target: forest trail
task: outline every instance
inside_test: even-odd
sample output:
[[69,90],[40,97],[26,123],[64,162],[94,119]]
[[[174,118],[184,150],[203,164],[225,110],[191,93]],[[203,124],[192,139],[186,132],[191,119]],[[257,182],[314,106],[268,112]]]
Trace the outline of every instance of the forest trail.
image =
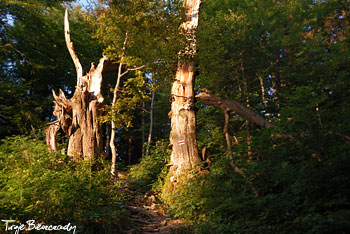
[[153,191],[149,191],[145,193],[142,193],[136,190],[127,182],[126,177],[126,173],[120,174],[118,173],[119,179],[125,181],[123,189],[127,198],[127,209],[129,212],[131,222],[132,222],[129,229],[124,231],[126,234],[157,233],[167,234],[180,233],[186,233],[186,227],[184,223],[179,219],[172,218],[167,216],[165,208],[161,204],[156,197]]

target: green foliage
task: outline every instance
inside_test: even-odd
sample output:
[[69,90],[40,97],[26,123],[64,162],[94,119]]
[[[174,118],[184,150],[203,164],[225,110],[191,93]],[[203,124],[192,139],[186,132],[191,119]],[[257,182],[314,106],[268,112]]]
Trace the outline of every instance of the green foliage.
[[[36,102],[32,99],[28,99],[25,88],[24,88],[17,84],[13,84],[2,81],[0,81],[0,90],[2,90],[0,97],[0,139],[8,135],[25,133],[29,134],[33,130],[33,126],[41,126],[42,122],[40,118],[39,113],[43,111],[42,106],[38,106]],[[48,105],[49,100],[42,101],[42,105]]]
[[[117,128],[124,128],[126,129],[132,127],[132,122],[136,108],[139,107],[142,102],[149,99],[148,93],[149,85],[146,81],[146,77],[143,76],[141,72],[137,72],[137,77],[133,78],[128,78],[124,83],[121,89],[118,94],[118,98],[114,106],[105,106],[103,109],[107,114],[101,117],[100,120],[102,123],[109,122],[112,120],[115,121]],[[113,92],[113,90],[110,91]]]
[[[96,35],[107,47],[105,52],[111,59],[125,64],[129,67],[136,67],[142,65],[146,65],[147,72],[162,80],[171,76],[174,69],[171,65],[175,63],[177,58],[177,53],[181,47],[180,42],[182,37],[179,33],[179,25],[182,19],[178,9],[181,5],[179,1],[168,1],[132,0],[130,1],[103,1],[108,7],[101,6],[97,23],[98,29]],[[124,61],[119,61],[122,57]]]
[[[347,120],[350,109],[349,97],[345,96],[349,87],[349,41],[344,36],[350,34],[347,28],[349,13],[343,2],[315,1],[219,1],[203,1],[197,38],[199,76],[196,83],[199,91],[203,91],[240,102],[274,122],[277,127],[272,129],[263,129],[248,123],[242,118],[231,112],[229,125],[234,163],[244,172],[245,177],[234,171],[225,155],[226,146],[222,132],[224,120],[222,111],[200,104],[200,109],[197,113],[199,148],[207,148],[206,156],[211,159],[207,166],[180,181],[165,199],[172,214],[193,223],[197,233],[346,233],[350,231],[349,212],[349,189],[346,185],[350,181],[349,166],[349,124]],[[258,192],[258,198],[253,195],[252,188]]]
[[[350,233],[350,204],[349,197],[350,169],[349,148],[350,130],[349,70],[350,58],[349,4],[344,0],[334,1],[293,0],[289,1],[251,0],[208,0],[202,2],[197,33],[197,55],[194,61],[198,66],[196,89],[240,102],[274,123],[276,128],[265,129],[255,126],[236,114],[230,112],[229,133],[231,140],[234,165],[241,169],[245,176],[235,172],[226,156],[226,142],[222,133],[224,121],[222,110],[197,103],[197,133],[199,150],[205,149],[206,162],[196,171],[179,177],[175,187],[168,175],[169,152],[165,141],[159,141],[151,148],[150,156],[141,159],[140,164],[130,167],[130,180],[135,187],[143,191],[151,189],[158,191],[172,214],[194,224],[195,231],[201,233]],[[181,1],[130,0],[126,1],[102,1],[108,6],[97,9],[96,15],[83,13],[80,8],[75,8],[70,15],[72,39],[84,67],[101,56],[101,46],[91,35],[95,35],[107,48],[104,52],[115,62],[123,63],[123,70],[143,65],[149,81],[140,72],[134,77],[122,80],[116,105],[105,109],[106,114],[101,122],[117,121],[119,146],[127,140],[125,151],[131,152],[140,138],[140,131],[146,129],[147,123],[140,124],[138,117],[143,117],[139,107],[142,101],[148,109],[150,86],[158,85],[154,108],[154,140],[166,139],[169,133],[169,85],[175,72],[178,52],[186,43],[180,33],[179,26],[182,19]],[[46,154],[46,147],[39,142],[22,137],[6,139],[0,146],[0,210],[7,219],[25,220],[29,218],[52,224],[69,222],[79,225],[82,233],[111,232],[120,230],[125,214],[118,186],[110,182],[108,170],[92,171],[90,162],[77,163],[60,154]],[[69,93],[74,85],[74,70],[62,36],[63,10],[62,1],[31,0],[27,1],[0,1],[0,75],[5,78],[0,82],[0,134],[5,135],[27,133],[49,118],[51,88],[62,88]],[[109,91],[106,95],[106,104],[112,98]],[[104,75],[104,83],[110,83]]]
[[38,222],[55,225],[70,223],[77,226],[77,233],[113,233],[121,229],[126,223],[123,196],[117,184],[112,183],[110,179],[109,166],[101,164],[102,170],[92,171],[92,162],[87,161],[79,162],[73,162],[65,155],[59,153],[51,154],[47,153],[47,147],[39,141],[22,136],[18,136],[2,140],[0,147],[0,207],[2,219],[13,219],[23,223],[34,218]]
[[224,137],[222,133],[222,126],[218,126],[217,122],[218,123],[224,123],[224,118],[223,111],[220,109],[203,105],[200,103],[196,104],[199,108],[197,115],[197,133],[198,145],[199,149],[205,149],[205,153],[207,158],[211,160],[215,160],[217,156],[221,157],[225,152]]
[[[0,96],[1,102],[0,113],[1,138],[15,134],[28,134],[34,129],[39,129],[43,122],[51,121],[52,97],[51,88],[56,90],[60,88],[70,95],[76,83],[75,67],[67,50],[63,32],[64,7],[63,3],[73,2],[71,0],[67,1],[30,0],[26,1],[1,1],[0,47],[1,53],[0,59],[1,89]],[[91,67],[90,63],[99,59],[102,53],[101,44],[91,38],[93,28],[90,22],[94,17],[82,12],[80,6],[70,10],[70,16],[71,38],[85,72]]]
[[272,158],[254,163],[237,164],[251,179],[253,176],[253,185],[260,196],[255,197],[246,179],[234,171],[227,160],[223,158],[210,165],[208,170],[197,172],[183,182],[179,183],[168,199],[169,210],[174,215],[193,223],[197,233],[338,233],[350,231],[349,212],[350,201],[348,197],[349,189],[346,185],[350,181],[349,164],[350,160],[348,156],[337,156],[321,163],[313,159],[306,159],[302,157],[298,160],[290,159],[288,152],[282,156],[277,148],[273,153],[280,154],[276,159]]
[[156,142],[156,145],[151,147],[149,156],[147,156],[141,159],[140,163],[135,165],[130,168],[129,179],[134,187],[141,191],[145,192],[152,188],[156,191],[159,192],[162,187],[164,182],[164,178],[165,178],[168,172],[168,168],[167,164],[169,160],[170,153],[168,149],[168,142],[162,140]]

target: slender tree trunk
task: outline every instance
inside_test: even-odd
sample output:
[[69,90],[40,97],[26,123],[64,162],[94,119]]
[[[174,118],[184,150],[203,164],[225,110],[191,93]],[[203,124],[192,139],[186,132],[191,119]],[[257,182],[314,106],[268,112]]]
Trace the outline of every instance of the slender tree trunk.
[[128,39],[128,33],[126,32],[123,44],[122,52],[118,69],[117,81],[113,92],[112,108],[112,112],[111,129],[112,127],[111,133],[110,144],[112,156],[111,175],[112,177],[116,177],[118,175],[115,173],[116,163],[116,154],[117,156],[115,144],[116,127],[116,123],[114,119],[113,118],[114,115],[118,113],[115,112],[115,107],[117,100],[119,89],[121,78],[125,75],[130,71],[138,70],[144,67],[145,66],[136,67],[138,68],[128,69],[122,73],[122,68],[124,64],[124,56]]
[[265,89],[263,80],[261,76],[259,76],[260,85],[261,89],[262,101],[264,105],[265,109],[267,106],[267,102],[265,96]]
[[250,178],[248,178],[244,172],[238,167],[235,164],[232,153],[232,146],[229,133],[228,131],[229,121],[229,112],[226,108],[222,108],[224,112],[225,120],[223,132],[223,136],[224,135],[226,140],[227,148],[226,154],[230,161],[230,165],[231,165],[235,172],[242,176],[248,183],[252,191],[257,198],[258,196],[258,194]]
[[246,135],[247,151],[247,155],[249,163],[251,160],[252,162],[252,152],[251,148],[252,148],[251,146],[252,144],[250,130],[250,124],[248,120],[246,120]]
[[142,128],[141,137],[141,153],[142,159],[145,155],[145,102],[142,102],[142,115],[141,124]]
[[175,80],[172,85],[171,93],[172,97],[171,110],[169,116],[171,120],[170,145],[172,150],[171,155],[171,167],[169,172],[171,176],[170,180],[174,182],[180,174],[192,169],[200,160],[198,153],[196,137],[196,120],[194,106],[194,64],[187,61],[182,61],[181,56],[183,55],[192,56],[196,53],[194,31],[198,24],[199,9],[200,5],[200,0],[185,0],[184,5],[186,13],[186,20],[182,25],[190,42],[187,48],[179,53],[180,56],[177,70]]
[[[118,175],[115,173],[116,161],[116,155],[117,155],[116,151],[115,142],[116,128],[116,124],[114,119],[113,118],[116,113],[115,112],[115,105],[117,100],[118,90],[120,85],[120,81],[122,76],[122,69],[124,56],[122,56],[121,59],[121,61],[119,65],[118,72],[117,80],[113,93],[112,107],[112,111],[111,130],[110,145],[112,156],[111,175],[112,177],[116,177]],[[124,45],[126,44],[127,36],[125,38]]]
[[107,158],[110,158],[111,153],[110,142],[111,132],[111,128],[109,124],[107,122],[106,127],[106,144],[105,142],[106,152]]
[[[101,127],[98,122],[98,118],[100,114],[99,108],[103,100],[101,93],[102,74],[106,59],[105,57],[101,58],[97,67],[92,62],[90,70],[84,77],[83,74],[83,70],[79,60],[74,50],[73,44],[70,39],[70,35],[68,17],[68,13],[66,9],[65,20],[65,34],[66,44],[75,66],[77,74],[77,82],[76,89],[72,98],[68,100],[61,89],[58,97],[53,90],[55,109],[53,113],[58,119],[59,126],[69,138],[67,154],[75,159],[89,159],[96,155],[102,154],[103,146],[101,131]],[[57,150],[57,148],[53,142],[56,141],[57,128],[51,125],[47,131],[47,141],[50,145],[51,150]]]
[[232,161],[233,160],[232,155],[232,146],[230,138],[228,131],[229,119],[229,112],[227,110],[223,109],[225,118],[225,122],[223,131],[223,135],[225,136],[227,147],[227,154],[228,158]]
[[117,174],[115,173],[116,161],[116,155],[115,138],[116,130],[115,121],[112,120],[111,123],[111,133],[110,142],[110,146],[112,157],[111,174],[112,177],[116,177]]
[[150,155],[149,154],[149,149],[151,144],[153,128],[153,114],[154,104],[155,94],[155,90],[153,90],[152,93],[151,105],[150,110],[150,125],[148,137],[146,152],[146,156]]

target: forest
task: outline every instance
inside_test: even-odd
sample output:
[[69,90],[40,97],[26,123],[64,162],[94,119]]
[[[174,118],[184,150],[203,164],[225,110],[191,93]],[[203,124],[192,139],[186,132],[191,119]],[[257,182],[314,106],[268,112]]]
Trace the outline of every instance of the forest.
[[94,233],[98,234],[135,233],[318,233],[350,234],[350,6],[349,0],[91,0],[87,1],[65,0],[1,0],[0,8],[0,233]]

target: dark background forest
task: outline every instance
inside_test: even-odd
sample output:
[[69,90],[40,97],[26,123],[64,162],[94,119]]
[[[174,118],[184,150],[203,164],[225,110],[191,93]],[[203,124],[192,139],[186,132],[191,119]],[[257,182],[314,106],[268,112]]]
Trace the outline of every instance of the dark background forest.
[[[171,150],[169,146],[171,95],[171,85],[174,79],[178,62],[178,52],[187,45],[180,26],[185,19],[182,0],[120,0],[92,1],[84,8],[74,1],[26,0],[0,1],[0,218],[17,220],[22,223],[29,219],[52,224],[75,223],[78,227],[78,233],[122,233],[133,225],[126,207],[127,195],[121,190],[126,182],[141,194],[152,190],[169,217],[181,219],[186,227],[181,231],[185,233],[350,233],[350,3],[346,0],[202,0],[196,38],[197,53],[191,58],[196,66],[194,89],[195,93],[196,133],[201,163],[174,185],[168,175]],[[52,91],[62,90],[68,98],[72,96],[76,85],[76,71],[66,46],[63,30],[65,8],[69,10],[70,31],[75,50],[85,71],[104,54],[115,64],[124,63],[123,70],[131,69],[121,80],[117,103],[112,106],[113,92],[117,79],[117,69],[103,72],[102,91],[104,102],[99,120],[102,127],[103,151],[93,162],[88,160],[76,161],[66,155],[68,138],[61,129],[58,133],[59,151],[49,153],[45,141],[45,130],[54,119]],[[110,139],[111,121],[116,121],[116,139],[117,171],[127,171],[127,182],[110,178],[111,156]],[[259,116],[268,126],[260,125],[238,112],[222,107],[223,102],[237,102]],[[201,92],[220,99],[215,106],[200,97]],[[2,222],[0,232],[5,230]]]

